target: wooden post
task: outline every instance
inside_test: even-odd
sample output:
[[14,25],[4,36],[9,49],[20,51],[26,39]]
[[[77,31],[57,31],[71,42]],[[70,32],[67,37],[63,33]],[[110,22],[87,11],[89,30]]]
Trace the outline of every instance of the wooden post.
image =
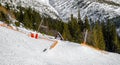
[[37,32],[39,32],[39,30],[43,22],[43,18],[39,25]]
[[88,30],[86,30],[84,40],[83,44],[86,44],[87,34],[88,34]]

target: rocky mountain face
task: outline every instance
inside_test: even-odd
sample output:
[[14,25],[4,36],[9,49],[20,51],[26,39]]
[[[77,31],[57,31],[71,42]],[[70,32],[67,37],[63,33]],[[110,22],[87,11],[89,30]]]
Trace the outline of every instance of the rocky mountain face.
[[116,0],[50,0],[50,4],[58,11],[59,15],[63,20],[67,20],[71,13],[72,14],[73,14],[76,18],[78,9],[80,9],[80,13],[83,20],[87,15],[90,19],[91,19],[95,21],[99,20],[102,21],[106,21],[108,19],[112,19],[116,18],[120,16],[120,1]]
[[40,12],[40,14],[46,15],[51,17],[54,18],[58,18],[58,14],[56,10],[49,4],[49,0],[0,0],[0,3],[3,5],[5,5],[5,3],[8,3],[8,5],[16,9],[17,9],[17,6],[28,7],[30,7],[34,9],[39,12]]

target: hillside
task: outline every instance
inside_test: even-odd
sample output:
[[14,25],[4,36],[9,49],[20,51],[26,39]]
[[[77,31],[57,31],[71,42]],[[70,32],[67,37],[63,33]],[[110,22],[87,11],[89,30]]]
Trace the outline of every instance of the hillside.
[[[39,39],[35,39],[28,36],[29,32],[31,32],[31,31],[21,28],[17,28],[20,30],[18,31],[14,30],[6,28],[7,27],[0,26],[0,65],[120,65],[120,56],[119,54],[96,50],[87,46],[82,45],[74,43],[67,41],[63,41],[57,40],[58,41],[58,45],[54,48],[45,52],[42,51],[46,48],[48,48],[54,43],[53,41],[56,41],[56,39],[51,39],[52,40],[51,42],[49,37],[48,36],[44,36],[40,34],[40,38]],[[48,38],[49,40],[45,39]],[[1,21],[0,23],[1,25]],[[23,32],[25,33],[22,33]]]
[[[107,19],[113,19],[120,16],[120,5],[118,0],[83,0],[85,1],[81,0],[51,0],[50,3],[59,13],[59,15],[63,20],[67,20],[70,16],[72,14],[74,14],[75,17],[77,17],[78,13],[75,13],[79,11],[77,10],[80,9],[82,19],[84,19],[87,15],[91,20],[96,21],[98,20],[103,21],[107,21]],[[118,22],[120,21],[115,20],[116,23],[116,21]]]
[[19,6],[26,8],[30,8],[29,7],[37,11],[41,14],[45,16],[49,16],[56,19],[58,16],[58,14],[56,10],[49,4],[49,0],[1,0],[0,3],[5,6],[7,2],[8,4],[9,5],[11,9],[13,9],[17,11],[20,11],[16,8]]

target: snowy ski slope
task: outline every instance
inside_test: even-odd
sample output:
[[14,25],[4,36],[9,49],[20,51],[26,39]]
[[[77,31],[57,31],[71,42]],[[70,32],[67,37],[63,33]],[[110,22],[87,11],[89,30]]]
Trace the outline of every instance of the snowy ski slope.
[[54,48],[45,52],[42,51],[46,48],[49,48],[53,43],[54,42],[44,39],[34,39],[25,34],[24,34],[20,32],[9,29],[5,27],[0,26],[0,65],[120,65],[120,55],[115,53],[106,52],[104,53],[100,51],[93,49],[89,47],[85,46],[70,42],[66,41],[62,41],[58,40],[59,41],[57,46]]

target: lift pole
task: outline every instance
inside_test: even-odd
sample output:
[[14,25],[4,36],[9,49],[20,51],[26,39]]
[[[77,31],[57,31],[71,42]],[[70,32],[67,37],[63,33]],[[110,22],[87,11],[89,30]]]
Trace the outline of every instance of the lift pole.
[[84,40],[83,44],[86,44],[87,34],[88,34],[88,30],[86,30]]
[[39,32],[39,30],[43,22],[43,18],[40,23],[37,31]]

